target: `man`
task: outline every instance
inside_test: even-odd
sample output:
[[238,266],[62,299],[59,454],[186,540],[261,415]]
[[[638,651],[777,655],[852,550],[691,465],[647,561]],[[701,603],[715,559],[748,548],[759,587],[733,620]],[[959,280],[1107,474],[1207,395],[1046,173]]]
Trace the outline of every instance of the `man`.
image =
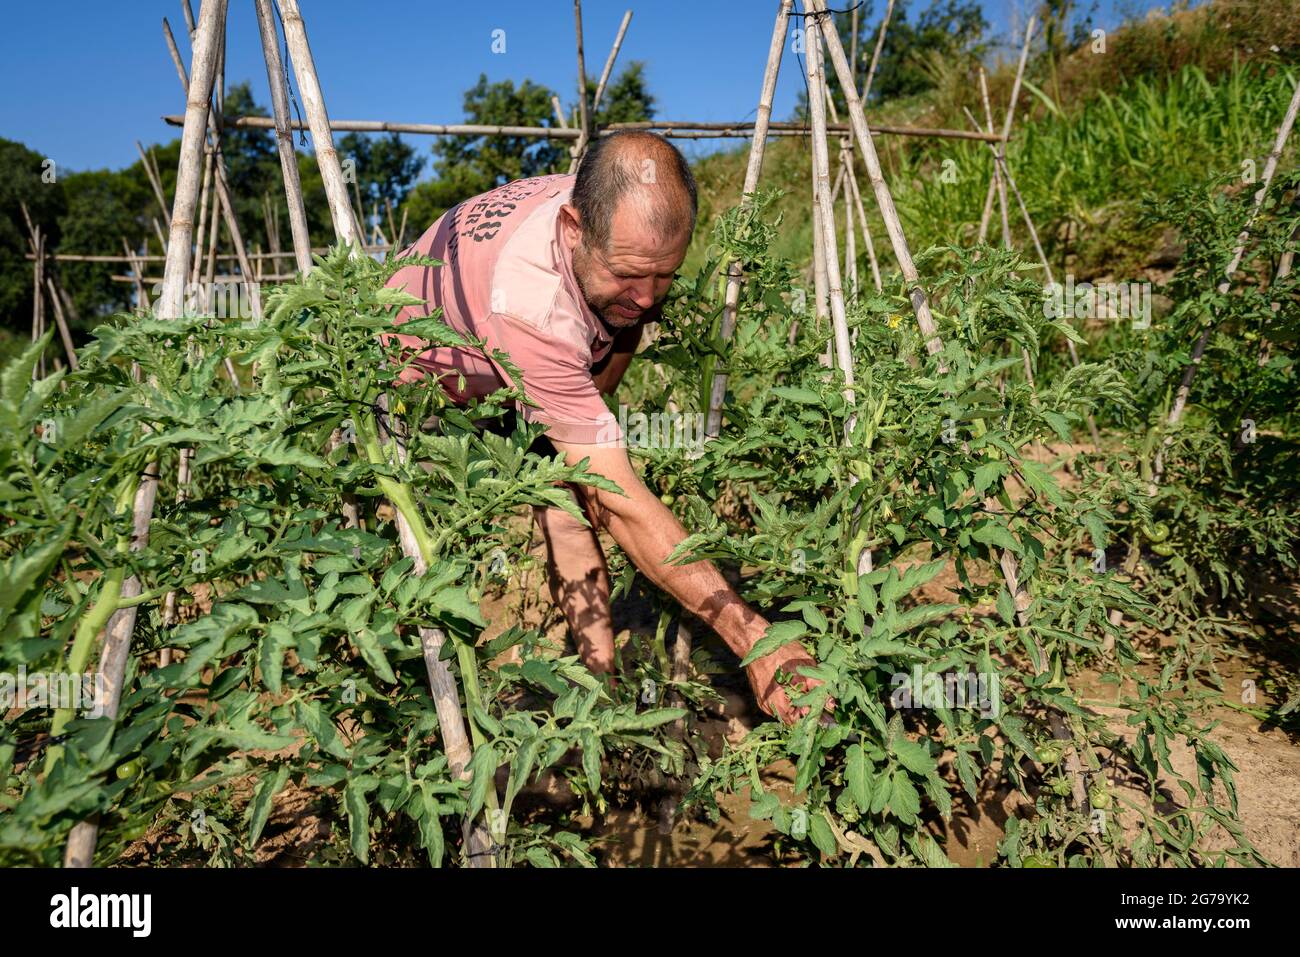
[[[400,323],[442,306],[444,321],[459,332],[485,340],[487,351],[502,349],[523,374],[522,390],[538,407],[519,406],[525,420],[546,425],[547,454],[561,454],[570,465],[587,458],[590,470],[612,480],[625,494],[571,485],[590,528],[558,508],[536,509],[548,549],[548,573],[553,597],[564,612],[583,661],[594,673],[613,673],[615,657],[608,572],[595,529],[605,528],[640,570],[690,612],[708,623],[742,659],[769,624],[740,598],[711,563],[663,564],[687,533],[667,507],[645,487],[631,465],[619,426],[601,398],[614,393],[639,343],[644,325],[655,321],[688,248],[697,211],[695,183],[683,156],[663,138],[639,130],[595,139],[575,175],[551,175],[515,181],[465,201],[447,212],[404,254],[421,254],[443,261],[441,268],[405,267],[389,283],[425,300],[427,306],[402,309]],[[395,336],[406,349],[421,350],[403,374],[407,381],[436,377],[455,401],[485,395],[511,382],[507,372],[478,350],[431,348],[414,336]],[[797,675],[796,668],[815,664],[795,641],[747,666],[749,679],[761,709],[790,723],[807,709],[794,709],[775,675],[781,669],[807,689],[820,682]]]

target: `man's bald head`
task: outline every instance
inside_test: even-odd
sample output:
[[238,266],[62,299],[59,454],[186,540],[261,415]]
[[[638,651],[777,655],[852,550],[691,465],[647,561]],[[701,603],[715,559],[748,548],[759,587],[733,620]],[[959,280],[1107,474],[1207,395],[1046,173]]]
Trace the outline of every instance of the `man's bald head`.
[[696,185],[684,156],[664,138],[646,131],[623,131],[595,139],[589,146],[577,175],[570,203],[580,215],[584,243],[602,252],[608,249],[615,212],[626,203],[644,229],[650,232],[654,240],[668,241],[693,232],[697,210]]

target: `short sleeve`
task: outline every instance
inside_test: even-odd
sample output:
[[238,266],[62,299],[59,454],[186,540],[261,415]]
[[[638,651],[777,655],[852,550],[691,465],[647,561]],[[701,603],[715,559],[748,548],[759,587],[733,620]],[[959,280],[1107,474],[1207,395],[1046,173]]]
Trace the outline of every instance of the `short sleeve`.
[[[485,340],[489,359],[493,350],[504,351],[523,376],[522,390],[538,407],[519,405],[524,420],[546,425],[548,438],[573,444],[620,445],[623,437],[618,420],[608,409],[593,380],[590,369],[591,350],[578,347],[567,339],[511,316],[494,313],[487,318]],[[503,381],[512,381],[509,371],[497,365]]]

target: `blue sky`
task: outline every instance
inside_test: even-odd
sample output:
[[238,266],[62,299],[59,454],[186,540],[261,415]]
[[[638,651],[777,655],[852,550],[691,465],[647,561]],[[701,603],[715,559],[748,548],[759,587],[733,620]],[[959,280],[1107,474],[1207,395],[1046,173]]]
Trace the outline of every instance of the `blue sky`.
[[[561,91],[566,104],[575,96],[577,81],[571,0],[485,0],[478,2],[423,0],[301,0],[330,115],[335,118],[430,122],[460,122],[463,92],[484,72],[492,80],[528,78]],[[158,117],[184,111],[179,84],[162,38],[161,18],[167,16],[188,63],[189,49],[179,0],[63,0],[6,4],[0,57],[0,136],[20,141],[54,159],[65,170],[126,166],[136,159],[134,141],[163,142],[178,134]],[[635,12],[618,61],[644,60],[660,118],[708,121],[732,120],[753,115],[776,4],[773,0],[585,0],[583,8],[587,71],[598,74],[626,8]],[[270,104],[252,0],[229,0],[227,84],[251,79],[258,102]],[[1114,27],[1124,15],[1159,5],[1149,0],[1096,0],[1098,26]],[[1005,36],[1015,8],[1029,8],[1032,0],[982,0],[994,33]],[[786,58],[777,90],[774,114],[783,119],[793,107],[801,80]],[[505,30],[506,52],[492,53],[492,32]],[[678,140],[686,154],[709,147]],[[432,138],[415,137],[425,156]],[[930,0],[910,0],[910,9],[923,9]],[[850,0],[832,0],[832,8],[846,7]]]

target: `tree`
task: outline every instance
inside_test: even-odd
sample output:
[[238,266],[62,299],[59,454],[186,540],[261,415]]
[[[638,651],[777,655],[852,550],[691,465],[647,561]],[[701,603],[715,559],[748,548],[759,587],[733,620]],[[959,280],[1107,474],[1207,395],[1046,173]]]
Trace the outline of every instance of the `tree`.
[[51,170],[44,156],[20,143],[0,138],[0,320],[4,327],[20,335],[29,334],[31,325],[33,273],[31,262],[24,258],[29,253],[28,234],[19,203],[25,203],[35,223],[40,225],[46,233],[48,249],[56,248],[60,239],[60,220],[67,208],[63,174],[56,166]]
[[936,53],[943,58],[979,59],[985,51],[982,37],[989,26],[978,3],[973,0],[935,0],[918,18],[914,26],[908,22],[906,4],[899,0],[887,32],[871,93],[873,100],[879,101],[921,93],[934,86],[930,73],[920,57]]
[[[897,0],[887,31],[869,96],[873,103],[924,92],[935,86],[933,62],[975,61],[987,51],[982,37],[989,26],[976,0],[934,0],[913,25],[907,21],[907,0]],[[864,84],[879,30],[879,16],[872,17],[870,5],[859,9],[858,59],[856,76],[859,94]],[[828,83],[842,119],[847,118],[847,104],[828,58]],[[837,28],[847,55],[850,44],[851,14],[841,12],[834,15]],[[808,121],[806,90],[798,94],[794,115],[797,121]]]
[[[450,136],[440,138],[433,148],[435,179],[417,185],[410,193],[407,207],[408,221],[422,232],[448,209],[464,199],[516,179],[568,170],[570,140],[541,140],[530,137],[488,136]],[[464,123],[553,127],[558,125],[551,104],[552,90],[526,80],[517,87],[509,79],[491,85],[483,74],[476,85],[465,93]],[[644,63],[632,61],[609,83],[594,117],[595,125],[653,119],[654,98],[647,88]],[[594,97],[598,77],[588,77],[588,103]],[[575,123],[578,113],[575,102],[567,106],[570,124]]]
[[[608,84],[595,115],[596,126],[619,122],[634,122],[653,119],[655,115],[655,98],[648,90],[645,75],[645,64],[640,61],[631,61],[621,73]],[[598,78],[589,78],[588,85],[589,105],[594,98]]]
[[379,138],[350,132],[338,142],[338,151],[345,159],[353,159],[360,196],[368,214],[371,203],[378,203],[382,210],[386,201],[396,206],[405,200],[427,161],[416,154],[416,150],[394,133]]

